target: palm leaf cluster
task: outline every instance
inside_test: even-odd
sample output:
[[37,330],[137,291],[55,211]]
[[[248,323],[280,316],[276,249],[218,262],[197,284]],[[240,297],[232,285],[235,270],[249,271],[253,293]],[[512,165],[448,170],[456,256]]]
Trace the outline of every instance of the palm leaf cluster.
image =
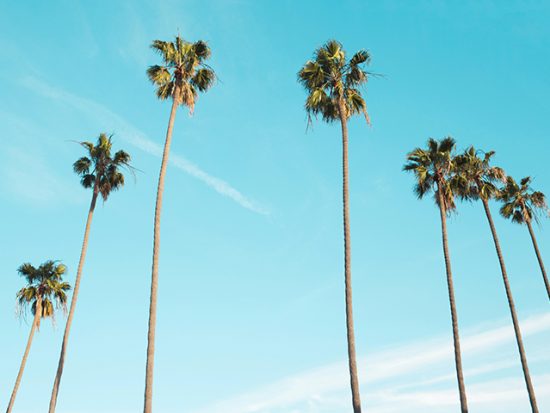
[[440,199],[444,200],[442,207],[447,212],[453,211],[456,207],[454,200],[454,194],[450,175],[455,169],[455,161],[453,157],[456,144],[455,139],[448,137],[440,141],[430,138],[427,143],[427,148],[416,148],[407,155],[407,162],[403,168],[404,171],[413,172],[416,178],[414,192],[420,200],[429,193],[433,193],[436,204],[440,205]]
[[345,52],[341,44],[335,40],[331,40],[315,51],[313,60],[308,60],[298,74],[298,80],[308,92],[304,110],[311,116],[321,115],[324,121],[331,122],[342,119],[347,119],[353,115],[363,113],[368,123],[370,122],[366,103],[361,93],[361,89],[367,82],[370,73],[365,70],[364,65],[370,64],[371,56],[367,50],[361,50],[356,53],[347,61]]
[[99,136],[96,144],[86,141],[79,143],[88,151],[88,156],[80,157],[73,165],[73,171],[81,177],[81,183],[84,188],[96,188],[106,202],[111,192],[120,189],[124,184],[124,176],[120,169],[125,167],[131,171],[130,162],[130,155],[121,149],[111,156],[112,142],[112,136],[108,136],[103,132]]
[[465,152],[455,157],[455,173],[452,180],[452,185],[459,197],[464,200],[476,200],[480,199],[487,200],[495,198],[499,193],[499,189],[498,185],[506,180],[506,174],[502,168],[491,165],[491,160],[495,153],[494,151],[484,152],[476,150],[472,145],[464,151]]
[[50,260],[42,264],[37,269],[29,263],[22,264],[17,270],[20,275],[25,278],[27,285],[18,291],[16,297],[18,306],[21,311],[29,306],[33,317],[36,313],[38,300],[41,300],[41,311],[40,318],[54,318],[54,309],[59,308],[66,310],[67,294],[71,287],[68,283],[62,280],[63,276],[66,272],[66,267],[62,264]]
[[215,80],[215,72],[204,62],[211,57],[211,51],[207,43],[201,40],[193,43],[185,41],[178,35],[173,42],[168,41],[156,40],[151,45],[152,49],[159,53],[162,58],[164,64],[150,66],[147,71],[148,78],[156,87],[156,94],[159,99],[164,100],[170,98],[176,99],[176,103],[189,107],[189,113],[193,113],[198,93],[207,91],[213,84]]
[[542,192],[533,190],[530,185],[532,181],[532,177],[524,177],[519,184],[511,177],[507,177],[504,186],[498,195],[498,199],[503,202],[500,212],[505,218],[509,218],[516,223],[523,224],[534,220],[537,221],[540,214],[548,214],[548,207],[545,196]]

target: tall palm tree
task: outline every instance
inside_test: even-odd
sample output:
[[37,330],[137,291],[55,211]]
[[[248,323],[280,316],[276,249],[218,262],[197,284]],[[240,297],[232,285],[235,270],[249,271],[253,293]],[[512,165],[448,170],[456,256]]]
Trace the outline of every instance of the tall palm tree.
[[157,303],[159,251],[160,245],[160,224],[164,183],[168,161],[174,123],[177,109],[180,105],[188,107],[191,115],[193,113],[198,93],[207,91],[215,81],[215,73],[205,62],[211,56],[211,51],[206,42],[200,40],[194,43],[187,42],[178,35],[173,42],[157,40],[153,41],[151,47],[161,55],[164,64],[150,66],[147,71],[148,78],[156,87],[157,97],[162,100],[172,99],[172,103],[166,136],[158,183],[155,212],[151,291],[150,296],[150,306],[148,328],[148,339],[146,369],[146,379],[144,401],[144,413],[151,413],[152,407],[155,338]]
[[550,285],[532,226],[533,219],[537,222],[537,212],[547,212],[548,208],[545,196],[541,191],[533,191],[530,185],[531,181],[531,177],[526,177],[521,180],[519,186],[512,177],[507,177],[505,187],[498,193],[498,199],[504,203],[500,210],[502,216],[519,224],[526,224],[529,231],[542,274],[548,296],[550,300]]
[[36,329],[39,329],[41,318],[54,318],[54,302],[56,308],[66,309],[66,303],[67,299],[66,292],[70,290],[70,285],[62,280],[62,278],[66,271],[66,267],[62,264],[50,260],[42,264],[37,268],[28,263],[21,265],[18,269],[18,273],[26,279],[27,285],[18,292],[16,296],[19,310],[21,315],[24,309],[30,305],[31,311],[34,317],[26,347],[14,387],[6,412],[11,413],[32,343],[33,337]]
[[522,336],[504,260],[501,249],[499,240],[489,207],[489,200],[495,197],[498,192],[496,185],[497,181],[504,181],[506,177],[504,171],[498,167],[491,166],[490,161],[494,154],[493,150],[485,153],[483,157],[478,157],[478,151],[473,147],[469,147],[465,152],[455,158],[456,174],[452,179],[453,187],[463,200],[481,200],[489,225],[495,246],[501,270],[511,315],[524,376],[531,406],[533,413],[538,413],[538,409],[534,390],[532,384],[523,343]]
[[112,137],[101,132],[96,144],[85,141],[80,143],[86,150],[88,156],[81,157],[73,165],[74,172],[81,177],[81,183],[83,187],[92,189],[92,198],[88,213],[79,263],[77,271],[73,294],[63,338],[58,367],[54,382],[49,408],[49,413],[55,412],[61,378],[63,371],[69,336],[78,296],[82,272],[87,250],[89,234],[97,198],[101,196],[105,203],[112,192],[122,188],[125,182],[123,173],[120,171],[124,168],[132,171],[130,164],[130,155],[121,149],[113,155],[111,154],[112,144]]
[[346,54],[341,44],[335,40],[331,40],[315,51],[313,60],[307,61],[298,74],[298,79],[308,93],[305,108],[310,122],[312,116],[321,115],[323,120],[329,123],[339,121],[341,125],[342,139],[343,169],[343,209],[345,268],[345,290],[348,355],[353,412],[357,413],[361,412],[361,405],[356,360],[352,299],[351,256],[350,222],[349,217],[348,168],[348,134],[347,123],[351,116],[362,113],[369,123],[366,103],[361,94],[361,87],[367,83],[369,73],[363,69],[362,64],[370,64],[370,54],[365,50],[361,50],[354,54],[350,60],[346,60]]
[[454,353],[461,408],[462,413],[468,413],[467,400],[463,375],[457,314],[453,282],[450,256],[448,247],[446,219],[448,214],[455,209],[454,195],[450,180],[455,167],[453,160],[453,152],[455,148],[454,138],[448,137],[438,141],[430,138],[427,143],[427,149],[416,148],[407,155],[407,161],[402,170],[413,172],[416,178],[414,192],[420,200],[429,193],[433,191],[435,201],[439,208],[440,213],[443,247],[451,312],[454,346]]

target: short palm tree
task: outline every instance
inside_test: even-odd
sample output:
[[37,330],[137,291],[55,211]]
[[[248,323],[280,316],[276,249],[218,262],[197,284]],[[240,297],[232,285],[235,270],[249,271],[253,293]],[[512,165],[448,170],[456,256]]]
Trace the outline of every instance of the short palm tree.
[[355,413],[361,412],[361,405],[356,360],[352,299],[351,258],[351,246],[349,212],[348,173],[348,133],[347,124],[352,115],[363,113],[369,123],[366,103],[361,94],[361,87],[367,83],[369,73],[361,66],[370,62],[370,54],[365,50],[361,50],[353,55],[350,60],[346,60],[346,54],[341,44],[335,40],[331,40],[315,51],[313,60],[307,61],[298,74],[298,80],[304,87],[309,95],[304,106],[311,122],[311,116],[321,115],[323,120],[329,123],[339,121],[341,125],[343,158],[343,204],[345,271],[346,322],[347,332],[348,356],[353,409]]
[[92,197],[86,223],[82,248],[76,276],[75,285],[63,338],[58,367],[53,387],[49,408],[49,413],[55,412],[61,378],[63,371],[70,330],[78,297],[79,288],[88,245],[89,234],[97,199],[100,195],[105,202],[112,192],[122,188],[125,182],[123,173],[120,171],[124,168],[132,171],[130,164],[130,155],[121,149],[112,156],[112,138],[101,132],[95,145],[87,141],[79,143],[86,149],[88,156],[81,157],[73,165],[74,172],[81,177],[81,183],[83,187],[92,189]]
[[455,141],[450,136],[439,141],[429,138],[426,149],[416,148],[407,155],[407,163],[403,166],[404,171],[414,172],[416,179],[414,190],[419,200],[433,191],[435,200],[439,208],[440,213],[443,247],[451,312],[454,346],[455,361],[461,408],[462,413],[468,413],[467,400],[463,375],[457,314],[453,282],[450,256],[448,247],[446,218],[449,213],[455,210],[454,194],[450,181],[451,175],[455,168],[453,160],[453,152],[455,148]]
[[486,214],[498,257],[515,333],[523,371],[531,406],[533,413],[538,413],[538,409],[534,390],[532,384],[523,343],[522,336],[504,260],[501,249],[499,240],[489,207],[489,200],[494,198],[499,193],[495,183],[505,181],[505,174],[502,168],[491,166],[490,161],[494,154],[493,150],[486,153],[481,158],[473,146],[455,158],[456,173],[452,180],[454,190],[463,200],[481,200]]
[[66,292],[70,290],[70,285],[62,280],[62,278],[66,271],[66,267],[62,264],[50,260],[42,264],[37,268],[28,263],[21,265],[18,269],[18,273],[26,279],[27,286],[21,289],[16,295],[18,306],[22,313],[25,308],[29,306],[34,317],[26,347],[14,387],[6,412],[11,413],[32,343],[33,337],[36,329],[39,329],[41,318],[54,318],[54,309],[59,308],[66,309],[66,303],[67,299]]
[[545,213],[548,211],[545,195],[539,191],[533,191],[530,185],[532,181],[530,177],[526,177],[521,180],[519,186],[512,177],[507,177],[505,186],[501,190],[498,195],[498,199],[503,202],[500,212],[502,216],[519,224],[526,224],[529,231],[542,274],[548,296],[550,300],[550,285],[532,226],[532,220],[537,221],[537,213],[541,211]]
[[154,237],[149,319],[148,326],[148,339],[146,369],[146,379],[144,401],[144,413],[152,412],[153,379],[158,280],[158,271],[160,240],[160,224],[165,175],[168,162],[176,111],[179,106],[187,106],[191,115],[193,113],[198,93],[207,91],[215,81],[215,73],[205,62],[211,56],[211,51],[208,45],[203,41],[192,43],[185,41],[178,35],[173,42],[157,40],[153,41],[151,47],[160,54],[163,61],[163,65],[155,65],[148,68],[147,73],[150,80],[156,87],[157,97],[162,100],[171,99],[172,105],[169,119],[159,177],[157,192],[154,225]]

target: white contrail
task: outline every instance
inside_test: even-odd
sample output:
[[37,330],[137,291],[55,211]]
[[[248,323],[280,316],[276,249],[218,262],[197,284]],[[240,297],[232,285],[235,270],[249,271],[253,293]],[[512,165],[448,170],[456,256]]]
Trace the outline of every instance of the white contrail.
[[[143,133],[119,115],[100,104],[91,100],[72,94],[66,91],[48,84],[32,76],[21,78],[21,83],[29,89],[51,99],[63,101],[80,110],[89,116],[99,120],[104,124],[108,124],[120,134],[116,136],[152,155],[161,157],[162,153],[162,147],[150,139]],[[209,174],[193,163],[180,155],[172,154],[170,161],[172,165],[198,179],[220,194],[231,199],[241,206],[258,214],[269,215],[269,211],[244,195],[225,181]]]

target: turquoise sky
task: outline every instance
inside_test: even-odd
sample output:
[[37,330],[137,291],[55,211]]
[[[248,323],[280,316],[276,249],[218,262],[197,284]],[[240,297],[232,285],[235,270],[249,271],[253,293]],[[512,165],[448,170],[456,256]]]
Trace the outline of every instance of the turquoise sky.
[[[208,40],[219,81],[211,91],[200,97],[193,118],[180,109],[176,122],[163,209],[154,411],[162,413],[342,413],[350,411],[345,342],[341,192],[341,146],[339,126],[316,123],[306,132],[305,93],[295,80],[298,69],[324,41],[336,37],[350,53],[366,47],[372,54],[371,70],[385,76],[371,79],[365,92],[373,127],[359,117],[350,122],[350,184],[356,336],[363,403],[371,413],[438,413],[458,410],[449,313],[438,213],[430,198],[419,202],[412,193],[413,178],[400,171],[407,152],[432,137],[455,136],[461,149],[471,144],[496,152],[495,162],[517,179],[530,174],[537,189],[550,193],[550,105],[550,3],[546,1],[311,1],[223,0],[218,1],[18,2],[0,1],[0,271],[4,285],[0,290],[0,406],[6,406],[30,329],[30,321],[15,318],[15,292],[24,285],[16,270],[21,263],[60,259],[69,267],[67,280],[73,284],[91,194],[80,187],[71,165],[84,152],[73,140],[95,140],[100,132],[114,133],[114,148],[129,151],[138,176],[96,210],[58,405],[58,413],[135,412],[142,409],[155,190],[170,103],[158,101],[144,73],[148,65],[160,62],[148,46],[153,39],[171,39],[178,31],[186,40]],[[461,204],[449,223],[449,236],[464,353],[463,360],[472,413],[517,413],[529,410],[504,290],[486,219],[479,204]],[[550,311],[527,229],[504,221],[492,205],[524,334],[525,344],[541,411],[550,411]],[[48,405],[65,319],[59,312],[54,329],[46,322],[35,339],[15,407],[19,413],[43,413]],[[535,229],[543,256],[550,267],[550,223],[545,219]]]

